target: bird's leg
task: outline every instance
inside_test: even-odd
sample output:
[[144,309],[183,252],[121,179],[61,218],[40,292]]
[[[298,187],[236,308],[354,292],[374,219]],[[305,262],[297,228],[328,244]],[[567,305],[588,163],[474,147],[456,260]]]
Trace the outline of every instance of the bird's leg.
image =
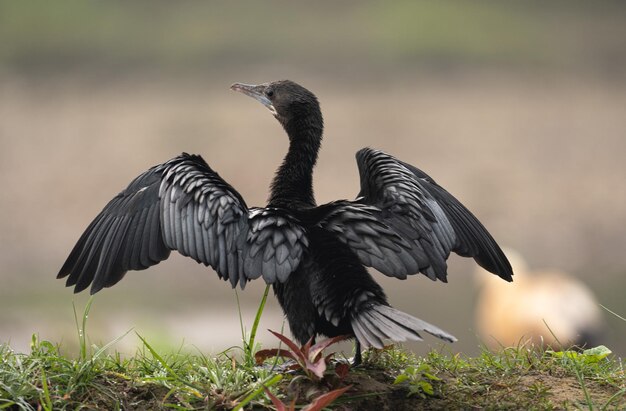
[[361,346],[360,342],[356,339],[355,346],[355,354],[352,365],[354,367],[361,365],[362,361]]

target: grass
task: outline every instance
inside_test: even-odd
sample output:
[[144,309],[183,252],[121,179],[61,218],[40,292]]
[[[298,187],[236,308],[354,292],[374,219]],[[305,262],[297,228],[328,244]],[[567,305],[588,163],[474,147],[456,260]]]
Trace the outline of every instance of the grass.
[[243,347],[234,347],[215,356],[178,352],[158,353],[145,338],[138,334],[141,345],[134,357],[124,358],[118,352],[109,353],[110,348],[129,332],[101,347],[87,345],[86,326],[92,300],[87,303],[81,321],[75,316],[80,349],[75,357],[66,355],[58,345],[32,337],[30,354],[15,353],[8,344],[0,345],[0,410],[115,409],[268,409],[285,406],[281,399],[307,405],[306,410],[321,410],[324,396],[336,406],[362,410],[395,409],[574,409],[601,410],[626,408],[626,378],[623,360],[611,356],[610,350],[602,346],[583,351],[566,350],[557,352],[523,344],[493,352],[485,349],[476,358],[434,350],[422,358],[394,346],[364,352],[364,366],[349,369],[345,361],[332,361],[322,379],[307,377],[290,363],[279,362],[278,356],[261,356],[262,365],[256,365],[255,354],[258,347],[254,342],[267,294],[264,293],[248,339],[242,328]]
[[144,339],[142,348],[131,358],[122,358],[118,354],[95,356],[87,360],[66,358],[60,351],[59,347],[49,342],[33,339],[31,354],[16,354],[7,346],[1,347],[2,366],[0,373],[0,408],[12,407],[16,409],[119,409],[148,408],[163,409],[216,408],[231,409],[257,387],[274,385],[279,379],[267,369],[244,367],[226,353],[214,358],[178,353],[158,354]]
[[364,367],[353,369],[341,380],[331,371],[321,383],[313,383],[291,372],[282,372],[280,368],[251,365],[230,350],[211,358],[203,354],[188,354],[179,352],[157,353],[146,340],[139,336],[142,346],[132,358],[122,358],[118,353],[106,354],[103,349],[93,347],[86,357],[68,358],[57,345],[33,337],[30,354],[14,353],[7,344],[0,347],[0,409],[44,410],[63,409],[221,409],[245,408],[270,409],[271,401],[262,391],[266,386],[278,397],[290,399],[296,394],[300,403],[309,402],[316,396],[337,386],[354,386],[334,404],[350,404],[361,409],[374,409],[385,405],[394,409],[408,409],[418,406],[427,409],[483,408],[488,409],[623,409],[626,405],[626,380],[623,361],[604,354],[542,351],[536,347],[524,346],[503,349],[498,352],[483,351],[481,355],[471,358],[434,351],[422,359],[397,348],[366,352]]
[[[533,346],[505,348],[496,353],[485,350],[477,358],[464,358],[460,356],[444,356],[434,352],[417,363],[427,367],[428,373],[417,382],[426,380],[437,386],[437,380],[443,381],[439,386],[441,397],[453,408],[544,409],[620,409],[626,406],[626,382],[622,361],[618,359],[607,359],[608,353],[604,347],[579,353],[575,351],[565,351],[559,352],[545,351]],[[434,380],[432,374],[437,376]]]

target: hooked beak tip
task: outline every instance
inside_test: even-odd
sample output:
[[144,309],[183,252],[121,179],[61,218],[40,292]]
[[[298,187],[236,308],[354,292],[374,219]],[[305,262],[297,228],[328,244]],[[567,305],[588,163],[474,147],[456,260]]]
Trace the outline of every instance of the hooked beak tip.
[[251,84],[237,83],[233,83],[230,87],[231,90],[244,93],[245,94],[258,94],[256,93],[255,92],[255,88],[259,86]]
[[231,90],[239,92],[254,98],[261,103],[267,108],[268,108],[273,115],[277,114],[276,110],[271,101],[264,95],[264,91],[266,87],[266,84],[257,85],[253,85],[240,83],[235,83],[230,86]]

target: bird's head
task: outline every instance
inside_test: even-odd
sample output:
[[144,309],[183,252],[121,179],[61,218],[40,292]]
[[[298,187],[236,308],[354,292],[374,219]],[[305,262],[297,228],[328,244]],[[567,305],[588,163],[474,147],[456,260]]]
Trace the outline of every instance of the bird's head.
[[309,126],[322,128],[323,122],[319,103],[316,96],[310,91],[296,83],[288,80],[278,81],[256,85],[237,83],[233,84],[230,88],[254,98],[268,108],[280,123],[289,131],[291,125],[297,125],[298,127]]

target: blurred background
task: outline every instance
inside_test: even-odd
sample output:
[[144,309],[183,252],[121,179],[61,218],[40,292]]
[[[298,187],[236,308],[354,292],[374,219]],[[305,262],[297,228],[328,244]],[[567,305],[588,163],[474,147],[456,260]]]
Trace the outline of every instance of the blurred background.
[[[229,90],[231,82],[258,83],[288,77],[317,93],[325,116],[326,132],[314,181],[319,203],[356,196],[359,180],[353,153],[366,145],[382,149],[428,172],[478,216],[500,244],[514,248],[525,257],[530,267],[561,269],[590,288],[600,303],[625,316],[626,310],[626,6],[624,2],[553,1],[549,2],[377,1],[260,2],[78,1],[0,1],[0,341],[27,352],[31,334],[60,343],[71,355],[77,342],[72,303],[80,315],[89,295],[76,295],[55,277],[78,237],[103,206],[141,172],[184,151],[200,154],[253,205],[265,205],[268,184],[288,145],[282,130],[265,108]],[[241,342],[236,294],[209,269],[173,253],[170,259],[146,271],[128,273],[121,283],[96,295],[86,331],[94,343],[107,343],[132,328],[159,348],[181,347],[216,353]],[[473,312],[481,297],[480,283],[475,280],[474,261],[454,256],[449,260],[449,284],[435,283],[420,275],[403,282],[376,274],[394,306],[448,330],[461,340],[445,349],[475,355],[490,336],[479,336]],[[626,323],[603,310],[606,332],[602,341],[617,354],[626,355]],[[239,292],[244,326],[250,328],[264,285],[258,282]],[[280,309],[272,296],[262,322],[260,336],[265,346],[277,344],[264,329],[283,327]],[[131,355],[140,342],[131,332],[115,348]],[[410,347],[420,353],[441,343],[429,338]]]

